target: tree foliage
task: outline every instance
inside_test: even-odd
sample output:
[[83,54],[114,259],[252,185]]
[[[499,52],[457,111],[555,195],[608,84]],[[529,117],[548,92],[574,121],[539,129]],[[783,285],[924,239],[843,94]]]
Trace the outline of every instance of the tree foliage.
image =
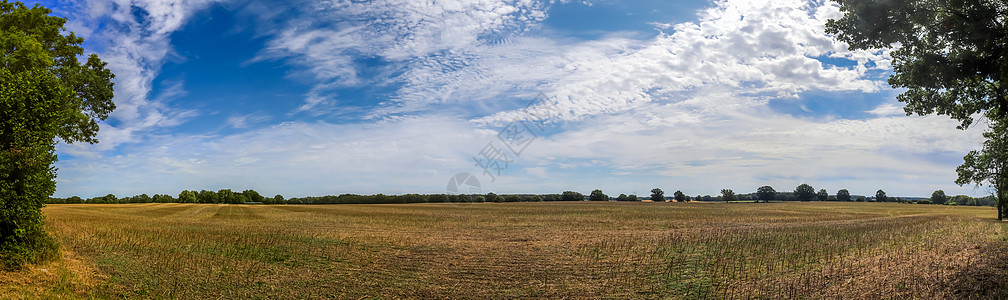
[[[904,0],[874,1],[853,0],[837,0],[844,15],[842,19],[828,21],[827,31],[850,45],[850,49],[894,48],[891,52],[893,71],[888,84],[906,90],[896,98],[906,104],[905,113],[922,115],[931,114],[946,115],[960,122],[958,128],[967,129],[978,115],[990,121],[990,131],[983,151],[969,153],[964,159],[964,164],[957,169],[959,176],[956,183],[991,184],[998,202],[998,218],[1003,219],[1008,212],[1008,204],[1005,200],[1008,184],[1004,171],[1007,157],[1003,138],[999,141],[997,135],[1003,135],[1008,116],[1008,31],[1008,5],[1002,0],[964,0],[942,1]],[[1000,145],[988,149],[987,144]]]
[[848,190],[846,189],[839,189],[836,195],[837,201],[851,201],[851,196]]
[[38,5],[29,8],[19,2],[11,3],[4,0],[0,4],[0,262],[4,268],[17,268],[23,264],[54,256],[57,246],[43,229],[43,217],[40,209],[55,190],[55,169],[52,165],[56,160],[55,147],[57,139],[68,143],[79,142],[95,143],[99,121],[106,119],[114,108],[112,74],[98,56],[91,54],[83,63],[77,58],[83,56],[82,39],[64,29],[65,19],[50,15],[51,11]]
[[989,184],[997,201],[998,215],[999,221],[1008,218],[1008,196],[1008,120],[996,123],[984,134],[985,140],[982,150],[969,152],[964,158],[964,163],[957,168],[958,178],[955,182],[960,185],[973,183],[979,186]]
[[887,202],[888,200],[886,193],[882,190],[881,189],[877,191],[876,194],[875,198],[877,202]]
[[722,196],[722,200],[726,202],[734,201],[737,200],[736,194],[730,189],[723,189],[721,190]]
[[813,187],[807,184],[798,185],[794,191],[795,197],[796,195],[797,200],[802,201],[811,201],[816,196],[816,192]]
[[757,189],[756,195],[757,193],[757,199],[759,200],[763,200],[764,202],[768,202],[775,199],[777,192],[770,186],[762,186]]
[[684,202],[688,200],[684,193],[678,190],[672,195],[674,195],[674,199],[678,202]]
[[932,203],[937,204],[943,204],[947,201],[947,197],[944,191],[942,190],[938,190],[934,191],[930,199]]
[[1004,83],[1008,78],[1008,19],[1008,5],[998,0],[965,0],[943,1],[903,0],[875,1],[853,0],[835,0],[844,14],[843,18],[827,21],[827,33],[835,34],[838,40],[848,43],[851,49],[863,49],[894,48],[891,53],[893,70],[888,83],[895,88],[907,89],[896,98],[906,104],[905,112],[923,115],[935,113],[949,116],[961,122],[959,128],[968,128],[976,114],[987,112],[990,119],[1003,119],[1008,111],[1008,97]]
[[594,189],[589,196],[589,200],[592,201],[608,201],[610,197],[603,193],[603,191],[599,189]]
[[654,202],[665,202],[664,193],[660,188],[655,188],[651,190],[651,197],[650,199]]
[[827,201],[829,196],[827,191],[824,189],[820,189],[816,195],[817,200],[820,201]]
[[564,191],[561,195],[561,201],[583,201],[585,200],[584,195],[578,192],[570,191]]

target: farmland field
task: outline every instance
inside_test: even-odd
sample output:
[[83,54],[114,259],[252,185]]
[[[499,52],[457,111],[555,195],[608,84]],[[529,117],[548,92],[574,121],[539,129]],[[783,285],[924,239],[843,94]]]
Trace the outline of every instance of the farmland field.
[[220,205],[198,204],[52,205],[45,208],[48,229],[62,244],[63,259],[16,272],[0,273],[0,298],[482,298],[837,298],[1008,298],[1008,225],[992,220],[993,208],[881,203],[810,202],[806,203],[629,203],[547,202],[519,203],[359,205]]

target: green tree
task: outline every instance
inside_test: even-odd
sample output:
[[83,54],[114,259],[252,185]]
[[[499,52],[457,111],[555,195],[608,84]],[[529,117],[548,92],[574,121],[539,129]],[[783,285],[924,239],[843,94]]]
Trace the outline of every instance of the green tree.
[[804,184],[798,185],[794,191],[795,198],[800,201],[810,201],[816,196],[816,192],[812,186],[802,183]]
[[684,202],[688,200],[684,193],[678,190],[672,195],[674,195],[674,199],[678,202]]
[[991,129],[984,133],[985,140],[982,150],[969,152],[964,158],[964,164],[957,168],[958,178],[955,182],[960,185],[973,183],[979,186],[989,184],[996,199],[997,216],[1000,221],[1008,217],[1008,193],[1008,131],[1008,120],[994,123]]
[[242,194],[246,197],[249,202],[264,202],[265,198],[265,197],[262,196],[257,192],[253,190],[249,189],[242,192]]
[[650,199],[654,202],[665,202],[664,193],[660,188],[655,188],[651,190],[651,197]]
[[617,197],[617,201],[628,201],[628,196],[626,194],[622,194],[622,193]]
[[730,189],[723,189],[721,190],[722,196],[722,201],[723,199],[726,203],[731,201],[735,201],[737,198],[736,194]]
[[848,190],[846,189],[839,189],[836,195],[838,201],[851,201],[851,196]]
[[84,63],[77,58],[84,58],[83,40],[64,28],[65,19],[50,15],[51,11],[38,5],[28,8],[23,3],[4,0],[0,4],[0,268],[15,269],[29,263],[51,258],[57,253],[58,245],[44,230],[41,208],[55,190],[56,169],[52,165],[56,161],[55,146],[58,139],[68,143],[80,142],[97,143],[98,122],[106,119],[114,108],[112,74],[97,55],[90,55]]
[[877,191],[876,194],[875,198],[877,202],[887,202],[888,198],[886,194],[883,190],[882,191],[881,189]]
[[178,199],[180,203],[193,203],[197,202],[196,192],[187,190],[184,190],[179,194]]
[[829,197],[828,192],[824,189],[820,189],[818,193],[816,195],[817,200],[820,201],[824,201],[828,200]]
[[770,186],[762,186],[757,189],[757,199],[759,200],[763,200],[764,202],[768,202],[775,199],[777,192]]
[[237,201],[235,194],[232,190],[228,189],[222,189],[217,192],[217,194],[221,203],[231,204],[235,204]]
[[1003,1],[981,0],[935,1],[909,0],[875,1],[853,0],[835,0],[844,14],[842,18],[828,21],[826,31],[849,45],[849,49],[862,49],[895,48],[891,53],[893,70],[888,83],[895,88],[906,90],[896,98],[905,104],[906,113],[947,115],[961,122],[959,128],[965,129],[971,124],[976,113],[987,112],[990,120],[1002,120],[1008,112],[1008,87],[1002,82],[1008,78],[1008,38],[1008,29],[1004,19],[1008,9]]
[[698,195],[694,197],[693,201],[703,201],[703,197],[702,196],[698,194]]
[[583,201],[585,200],[584,195],[578,192],[570,191],[564,191],[561,195],[561,201]]
[[599,189],[594,189],[589,196],[589,200],[592,201],[608,201],[609,197],[603,193],[603,191]]
[[945,204],[947,197],[943,190],[936,190],[932,195],[930,199],[932,203],[937,204]]
[[636,194],[632,194],[627,197],[627,201],[635,201],[633,202],[639,201],[638,196]]
[[207,203],[209,204],[220,203],[220,198],[216,192],[212,191],[205,190],[201,190],[197,195],[197,196],[199,203]]
[[[984,151],[970,152],[958,169],[957,185],[990,183],[998,200],[998,218],[1003,219],[1008,212],[1008,204],[1004,200],[1008,187],[1008,172],[1005,167],[1008,162],[1008,150],[1005,146],[1005,124],[1008,120],[1008,55],[1008,27],[1005,20],[1008,8],[1004,1],[990,0],[927,1],[913,0],[873,1],[837,0],[844,14],[842,18],[828,21],[826,32],[837,35],[838,40],[848,43],[852,49],[895,48],[891,53],[893,70],[888,82],[893,87],[906,90],[896,98],[905,104],[905,113],[946,115],[960,122],[957,128],[966,130],[978,115],[990,121]],[[987,144],[996,145],[988,149]]]

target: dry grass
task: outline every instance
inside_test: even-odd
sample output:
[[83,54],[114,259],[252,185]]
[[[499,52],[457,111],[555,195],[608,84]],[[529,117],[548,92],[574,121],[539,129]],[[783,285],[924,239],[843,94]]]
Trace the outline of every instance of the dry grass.
[[50,230],[63,244],[64,258],[43,272],[37,266],[23,272],[0,274],[1,298],[434,298],[888,298],[1008,298],[1008,226],[988,219],[995,213],[989,208],[873,203],[782,203],[758,204],[650,203],[488,203],[482,204],[336,205],[322,206],[267,206],[156,204],[124,205],[51,205],[45,209]]

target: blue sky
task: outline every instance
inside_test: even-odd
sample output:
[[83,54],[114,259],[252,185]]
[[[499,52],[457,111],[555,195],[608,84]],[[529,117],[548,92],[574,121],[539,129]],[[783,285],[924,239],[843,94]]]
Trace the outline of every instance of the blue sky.
[[175,194],[184,189],[255,189],[267,195],[301,196],[349,193],[442,193],[454,174],[469,172],[479,179],[483,193],[557,193],[568,190],[647,195],[650,188],[714,195],[726,187],[743,194],[765,184],[787,191],[804,182],[833,193],[842,188],[864,195],[884,188],[890,195],[925,196],[940,188],[951,194],[985,195],[986,190],[955,186],[955,169],[965,153],[980,146],[982,125],[968,131],[955,130],[956,122],[940,116],[905,116],[885,80],[891,69],[888,51],[851,51],[822,31],[827,19],[840,16],[834,3],[817,1],[560,1],[506,0],[436,1],[384,0],[369,1],[85,0],[77,1],[38,1],[69,20],[67,28],[86,39],[86,51],[99,53],[116,75],[116,111],[102,127],[97,145],[59,144],[57,196]]

